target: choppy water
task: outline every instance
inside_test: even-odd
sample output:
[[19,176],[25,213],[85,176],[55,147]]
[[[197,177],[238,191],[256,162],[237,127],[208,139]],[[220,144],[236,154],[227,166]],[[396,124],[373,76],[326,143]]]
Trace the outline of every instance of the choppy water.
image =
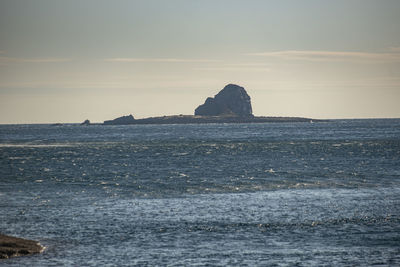
[[1,261],[3,266],[192,266],[323,266],[370,265],[395,266],[400,264],[400,120],[344,120],[325,123],[227,124],[186,125],[79,126],[69,125],[58,127],[46,125],[0,125],[0,233],[38,240],[47,247],[44,254]]

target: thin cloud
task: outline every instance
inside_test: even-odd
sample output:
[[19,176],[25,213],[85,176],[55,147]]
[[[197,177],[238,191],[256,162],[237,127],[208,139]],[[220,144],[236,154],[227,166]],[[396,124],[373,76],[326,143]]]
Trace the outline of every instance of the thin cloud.
[[214,71],[233,72],[269,72],[272,70],[268,67],[259,66],[255,65],[256,66],[250,65],[244,65],[242,66],[238,64],[239,65],[229,65],[212,67],[208,67],[196,68],[196,70],[207,71]]
[[400,51],[395,50],[398,48],[392,48],[390,52],[375,53],[365,52],[334,51],[324,51],[302,50],[292,50],[269,52],[255,53],[251,53],[245,54],[250,56],[271,57],[287,60],[295,60],[318,61],[363,61],[386,62],[400,62]]
[[270,64],[265,63],[251,62],[245,62],[243,63],[234,63],[226,64],[223,66],[234,67],[247,67],[251,68],[253,67],[258,68],[256,67],[268,68],[272,65]]
[[111,62],[115,62],[136,63],[184,63],[207,63],[220,62],[219,60],[205,59],[192,59],[172,58],[108,58],[110,59],[105,59],[105,61]]
[[65,58],[24,58],[4,57],[0,57],[0,64],[15,63],[49,63],[66,62],[71,61],[71,59]]

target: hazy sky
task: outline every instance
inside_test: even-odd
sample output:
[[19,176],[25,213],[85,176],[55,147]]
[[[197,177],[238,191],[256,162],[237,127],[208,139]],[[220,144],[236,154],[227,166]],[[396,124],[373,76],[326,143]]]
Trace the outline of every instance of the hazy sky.
[[300,116],[316,118],[349,118],[400,117],[400,0],[394,0],[271,1],[265,0],[144,0],[140,1],[76,0],[61,1],[53,0],[0,0],[0,123],[80,122],[86,119],[98,122],[124,115],[131,114],[138,118],[174,114],[193,114],[195,108],[209,96],[213,96],[228,83],[235,83],[244,87],[252,98],[254,115],[277,116]]

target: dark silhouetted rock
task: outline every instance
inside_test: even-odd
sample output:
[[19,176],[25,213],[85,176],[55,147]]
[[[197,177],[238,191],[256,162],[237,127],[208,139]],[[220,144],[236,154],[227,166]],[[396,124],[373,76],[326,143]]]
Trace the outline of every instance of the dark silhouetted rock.
[[87,126],[91,124],[90,121],[91,120],[86,119],[85,121],[80,124],[80,125]]
[[0,234],[0,259],[6,259],[11,257],[27,255],[36,253],[40,253],[45,249],[39,243],[35,241],[18,238],[4,235]]
[[131,115],[127,115],[129,116],[124,116],[117,118],[113,120],[110,120],[104,121],[105,126],[106,125],[121,125],[134,124],[135,122],[135,120],[133,116]]
[[195,111],[195,115],[206,116],[233,116],[248,117],[252,117],[252,109],[250,97],[247,93],[244,88],[233,84],[229,84],[222,89],[214,98],[210,97],[207,98],[204,104],[197,107]]
[[322,120],[312,120],[307,118],[295,117],[276,117],[254,116],[253,117],[250,97],[247,93],[244,88],[233,84],[229,84],[222,89],[214,98],[208,97],[203,105],[200,105],[195,111],[195,115],[178,115],[153,117],[138,119],[134,119],[132,115],[120,117],[116,119],[105,121],[103,125],[122,125],[133,124],[137,125],[150,124],[190,124],[213,123],[265,123],[282,122],[286,123],[299,122],[322,122]]
[[[284,122],[288,123],[297,122],[310,122],[311,120],[307,118],[293,117],[274,117],[246,116],[248,117],[240,116],[206,116],[184,115],[175,115],[171,116],[153,117],[141,119],[136,119],[133,124],[139,125],[142,124],[186,124],[219,123],[275,123]],[[320,120],[312,120],[317,122],[320,122]]]

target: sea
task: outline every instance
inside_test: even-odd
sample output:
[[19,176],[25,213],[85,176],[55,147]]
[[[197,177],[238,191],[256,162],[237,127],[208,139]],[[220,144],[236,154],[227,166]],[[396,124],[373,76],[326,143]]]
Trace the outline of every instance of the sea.
[[400,266],[400,119],[367,119],[362,120],[334,120],[310,123],[213,124],[105,126],[100,125],[84,126],[69,124],[60,126],[46,125],[0,125],[0,233],[39,241],[46,248],[43,254],[0,260],[0,266]]

